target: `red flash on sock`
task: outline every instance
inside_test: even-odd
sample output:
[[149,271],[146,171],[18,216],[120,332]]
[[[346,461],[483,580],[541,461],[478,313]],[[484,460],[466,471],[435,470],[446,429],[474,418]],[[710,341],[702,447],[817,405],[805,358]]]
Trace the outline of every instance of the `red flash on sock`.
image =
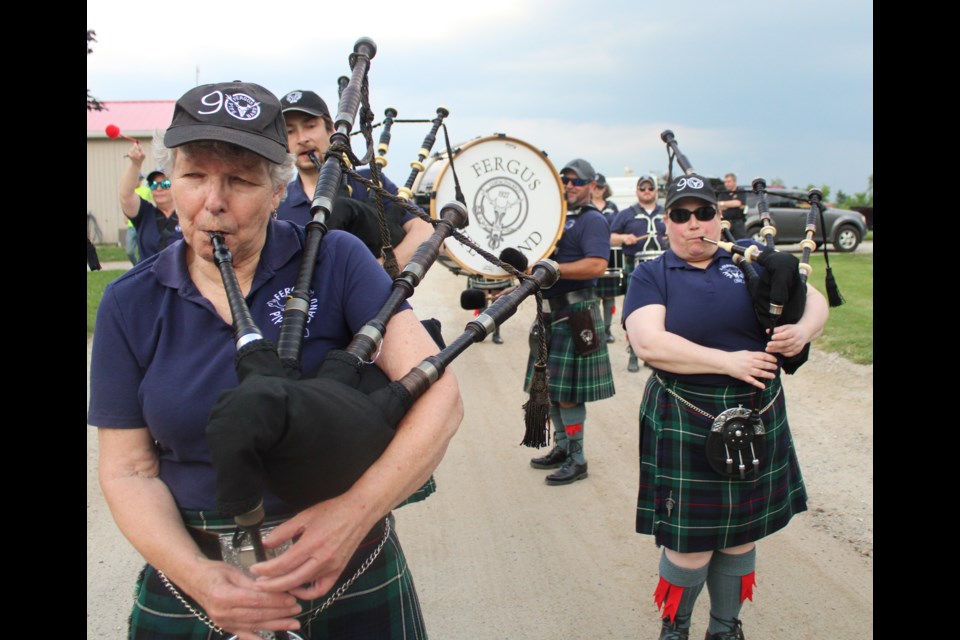
[[740,603],[742,604],[746,599],[750,599],[752,603],[753,588],[756,584],[755,575],[755,571],[741,577],[741,588]]
[[479,316],[481,311],[479,309],[475,309],[474,311],[474,315],[475,317]]
[[684,588],[674,585],[670,583],[661,576],[654,595],[654,601],[658,608],[663,608],[662,618],[666,619],[670,622],[674,622]]
[[574,436],[582,432],[583,427],[581,422],[576,424],[568,425],[565,426],[565,431],[568,437]]

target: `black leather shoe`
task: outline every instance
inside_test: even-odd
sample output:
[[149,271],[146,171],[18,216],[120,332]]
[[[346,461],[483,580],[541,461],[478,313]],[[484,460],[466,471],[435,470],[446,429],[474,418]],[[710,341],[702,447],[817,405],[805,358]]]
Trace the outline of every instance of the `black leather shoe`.
[[689,626],[684,627],[680,627],[677,620],[672,623],[663,618],[659,640],[688,640],[689,636]]
[[496,344],[503,344],[503,340],[498,333],[494,333],[492,337],[492,342]]
[[568,484],[587,477],[587,463],[579,464],[575,463],[572,458],[568,458],[561,468],[556,472],[547,476],[545,480],[547,484],[556,485]]
[[628,361],[628,365],[627,370],[630,372],[639,372],[639,363],[637,357],[631,357]]
[[746,640],[742,630],[742,621],[735,618],[731,621],[721,620],[714,617],[730,629],[729,630],[711,634],[708,629],[705,636],[705,640]]
[[558,446],[555,446],[547,455],[531,459],[530,463],[532,467],[540,469],[552,469],[560,467],[567,459],[568,453]]
[[615,342],[615,338],[612,334],[608,333],[605,338],[606,344],[610,344]]

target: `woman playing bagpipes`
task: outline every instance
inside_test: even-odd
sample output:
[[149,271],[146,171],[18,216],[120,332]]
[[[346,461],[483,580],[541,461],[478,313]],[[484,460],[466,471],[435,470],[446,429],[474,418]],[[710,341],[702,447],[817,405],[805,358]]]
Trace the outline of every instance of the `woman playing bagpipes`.
[[722,230],[716,194],[706,178],[689,173],[672,181],[668,189],[665,224],[670,247],[662,256],[636,266],[624,305],[625,329],[638,356],[653,368],[640,407],[640,472],[635,531],[654,536],[657,546],[664,547],[654,601],[662,610],[661,640],[688,639],[695,600],[706,583],[711,604],[706,640],[743,640],[740,606],[753,593],[756,541],[786,526],[793,515],[806,510],[806,494],[789,428],[780,377],[783,360],[800,354],[807,344],[820,335],[828,317],[827,301],[815,288],[799,282],[796,258],[769,249],[753,275],[773,277],[775,267],[794,281],[790,291],[804,299],[800,318],[774,325],[756,312],[752,287],[730,253],[716,245]]
[[[457,379],[448,372],[411,406],[385,449],[345,492],[302,508],[293,508],[268,489],[263,493],[264,528],[274,527],[260,545],[275,554],[244,569],[227,562],[222,534],[238,530],[234,519],[218,512],[218,480],[205,430],[219,397],[236,386],[234,318],[217,263],[214,235],[226,244],[248,312],[267,340],[276,340],[285,301],[302,265],[305,229],[273,218],[293,169],[279,100],[256,83],[232,82],[195,87],[178,99],[172,121],[159,145],[185,238],[124,274],[106,289],[99,309],[93,342],[88,423],[99,428],[100,483],[117,525],[147,562],[138,582],[129,638],[228,638],[258,640],[260,631],[275,630],[278,638],[423,638],[426,634],[413,581],[393,526],[392,510],[428,481],[463,417]],[[314,264],[300,364],[303,373],[317,370],[329,350],[340,349],[379,310],[391,291],[391,279],[359,240],[343,231],[324,235]],[[437,349],[406,302],[389,320],[376,365],[391,379],[397,379]],[[314,418],[319,429],[336,418],[336,411],[318,410]]]

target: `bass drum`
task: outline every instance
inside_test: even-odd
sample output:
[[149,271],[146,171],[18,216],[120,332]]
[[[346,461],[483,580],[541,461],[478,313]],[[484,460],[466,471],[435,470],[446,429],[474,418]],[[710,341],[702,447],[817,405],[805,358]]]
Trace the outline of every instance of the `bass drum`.
[[[566,201],[558,172],[542,151],[523,141],[501,134],[478,138],[453,148],[453,171],[446,151],[433,154],[427,161],[414,186],[416,202],[425,209],[428,203],[431,217],[438,218],[440,209],[447,203],[455,200],[454,169],[468,208],[469,225],[460,232],[485,251],[498,257],[503,249],[511,247],[521,251],[531,265],[551,255],[563,231],[566,214]],[[466,273],[490,279],[511,278],[510,274],[490,262],[471,248],[452,237],[445,240],[445,257],[439,260],[457,274]]]

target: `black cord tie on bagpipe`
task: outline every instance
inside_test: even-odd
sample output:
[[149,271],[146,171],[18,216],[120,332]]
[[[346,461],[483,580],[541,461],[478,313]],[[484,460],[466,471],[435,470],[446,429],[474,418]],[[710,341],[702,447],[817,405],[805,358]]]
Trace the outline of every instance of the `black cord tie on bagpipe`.
[[[808,215],[806,231],[807,237],[804,241],[811,240],[815,231],[815,221],[812,216],[815,209],[819,214],[820,227],[824,232],[824,240],[823,245],[826,275],[825,280],[825,287],[829,304],[832,307],[841,306],[845,301],[840,293],[829,263],[829,252],[827,247],[826,230],[824,215],[824,206],[822,202],[823,193],[818,189],[811,189],[808,194],[811,207],[811,211]],[[809,266],[802,272],[805,283],[812,270]],[[807,246],[804,244],[805,256],[803,262],[809,264]]]

